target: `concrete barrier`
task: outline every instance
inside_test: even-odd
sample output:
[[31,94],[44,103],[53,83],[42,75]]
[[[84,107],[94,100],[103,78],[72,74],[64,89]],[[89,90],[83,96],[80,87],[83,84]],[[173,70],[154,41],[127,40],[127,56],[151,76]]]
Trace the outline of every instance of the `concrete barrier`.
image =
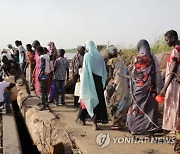
[[34,95],[33,97],[28,97],[25,86],[19,86],[19,84],[17,84],[17,96],[18,104],[20,108],[28,129],[31,135],[32,139],[34,143],[42,154],[65,154],[72,153],[72,151],[71,146],[72,148],[71,142],[67,135],[66,131],[61,127],[60,126],[59,119],[55,118],[57,117],[47,110],[43,111],[39,111],[37,105],[40,101],[40,99]]

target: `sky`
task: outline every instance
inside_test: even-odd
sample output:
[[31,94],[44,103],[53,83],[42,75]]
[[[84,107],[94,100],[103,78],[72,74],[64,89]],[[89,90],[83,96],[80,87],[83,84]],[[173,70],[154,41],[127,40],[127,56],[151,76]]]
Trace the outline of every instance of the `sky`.
[[151,45],[160,37],[162,37],[166,31],[173,29],[180,33],[180,22],[179,18],[180,10],[179,8],[180,4],[180,0],[0,0],[0,48],[7,48],[7,44],[11,44],[14,45],[15,40],[22,40],[24,47],[27,43],[31,43],[36,39],[40,41],[43,46],[47,46],[48,42],[52,41],[56,44],[57,48],[65,48],[63,49],[75,48],[79,45],[84,45],[87,40],[93,40],[97,44],[108,44],[115,45],[121,48],[128,47],[135,47],[137,43],[140,39],[147,39]]

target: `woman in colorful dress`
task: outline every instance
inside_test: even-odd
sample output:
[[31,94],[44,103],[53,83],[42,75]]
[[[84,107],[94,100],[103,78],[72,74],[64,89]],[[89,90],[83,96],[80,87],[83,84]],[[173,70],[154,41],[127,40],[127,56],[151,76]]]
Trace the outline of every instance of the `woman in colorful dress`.
[[128,81],[126,77],[122,75],[127,75],[127,71],[123,61],[121,57],[117,55],[117,48],[114,46],[109,46],[109,47],[107,50],[108,55],[109,59],[107,63],[108,73],[109,71],[108,76],[109,82],[107,83],[106,90],[106,99],[107,105],[110,109],[110,116],[113,122],[112,129],[120,129],[125,126],[125,119],[128,107],[128,98],[129,94],[128,85]]
[[164,108],[163,121],[163,129],[166,130],[174,132],[176,131],[177,133],[177,139],[175,148],[175,152],[179,150],[180,153],[180,42],[178,39],[178,35],[176,31],[172,30],[168,31],[164,35],[166,43],[171,47],[173,47],[173,48],[167,61],[166,73],[165,82],[164,86],[160,93],[160,95],[165,96]]
[[34,79],[35,87],[35,91],[38,96],[40,93],[40,86],[38,77],[40,72],[39,71],[40,66],[39,61],[39,56],[37,52],[37,47],[40,46],[40,42],[38,40],[34,40],[36,41],[33,41],[32,46],[34,48],[35,52],[35,57],[34,55],[35,63],[35,67],[33,75]]
[[104,93],[105,84],[107,77],[107,73],[105,64],[104,60],[102,56],[97,49],[93,41],[90,41],[86,42],[86,48],[87,52],[84,57],[83,63],[82,80],[80,88],[80,98],[83,102],[86,108],[88,113],[92,119],[94,125],[94,129],[97,130],[98,129],[97,124],[98,123],[106,123],[108,122],[107,113],[105,102]]
[[165,82],[164,86],[160,93],[163,96],[165,96],[164,108],[163,121],[163,129],[171,131],[176,131],[176,124],[179,117],[180,112],[179,108],[180,102],[180,86],[179,82],[178,77],[180,77],[180,64],[179,66],[180,58],[180,42],[178,41],[178,37],[177,32],[171,30],[165,33],[165,39],[168,45],[173,48],[169,57],[167,61],[166,73]]
[[35,52],[36,51],[32,50],[32,45],[31,44],[27,44],[26,46],[27,52],[26,50],[29,65],[29,72],[30,78],[29,76],[29,81],[31,88],[31,90],[34,90],[34,82],[32,82],[33,78],[33,74],[35,66],[35,62],[34,55],[35,57]]
[[133,134],[148,134],[150,135],[154,133],[154,132],[158,127],[158,104],[155,99],[155,97],[159,91],[160,87],[158,85],[160,84],[156,81],[161,81],[161,78],[159,69],[157,61],[153,55],[152,55],[149,44],[146,40],[140,40],[137,46],[138,52],[138,54],[135,60],[134,67],[131,76],[130,87],[132,100],[131,101],[132,104],[129,108],[127,116],[127,120],[129,131]]

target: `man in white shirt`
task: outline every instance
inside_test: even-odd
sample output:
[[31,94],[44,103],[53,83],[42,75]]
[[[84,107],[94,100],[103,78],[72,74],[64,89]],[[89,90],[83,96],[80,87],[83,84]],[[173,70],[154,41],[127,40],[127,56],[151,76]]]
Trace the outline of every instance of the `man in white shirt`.
[[9,59],[7,60],[13,60],[12,56],[10,56],[12,55],[8,53],[6,49],[2,49],[1,54],[1,59],[2,61],[2,57],[5,56]]
[[13,59],[17,62],[19,61],[19,53],[18,49],[17,49],[10,44],[7,45],[7,46],[9,50],[9,53]]
[[15,83],[13,83],[7,82],[3,80],[2,76],[0,76],[0,106],[2,107],[4,104],[5,102],[6,112],[6,113],[10,113],[11,112],[10,103],[10,97],[8,92],[5,92],[6,87],[8,89],[9,89],[15,86]]
[[25,78],[26,76],[27,60],[26,51],[25,49],[22,45],[22,42],[17,40],[16,39],[15,44],[18,48],[19,54],[19,63],[21,70],[24,72]]

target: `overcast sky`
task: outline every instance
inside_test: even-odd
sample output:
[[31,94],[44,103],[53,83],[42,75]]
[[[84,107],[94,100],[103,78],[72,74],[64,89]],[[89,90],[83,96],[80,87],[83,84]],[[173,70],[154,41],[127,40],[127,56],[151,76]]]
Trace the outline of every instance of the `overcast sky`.
[[22,40],[24,46],[28,43],[32,43],[33,39],[38,39],[44,47],[51,41],[55,42],[57,48],[73,48],[79,45],[83,45],[88,40],[93,40],[97,44],[105,44],[109,43],[123,47],[135,46],[140,39],[147,39],[152,44],[158,37],[163,35],[167,30],[173,29],[180,32],[180,22],[179,18],[180,12],[180,0],[0,0],[1,4],[0,5],[0,48],[6,48],[7,44],[10,43],[14,45],[14,41],[17,39]]

